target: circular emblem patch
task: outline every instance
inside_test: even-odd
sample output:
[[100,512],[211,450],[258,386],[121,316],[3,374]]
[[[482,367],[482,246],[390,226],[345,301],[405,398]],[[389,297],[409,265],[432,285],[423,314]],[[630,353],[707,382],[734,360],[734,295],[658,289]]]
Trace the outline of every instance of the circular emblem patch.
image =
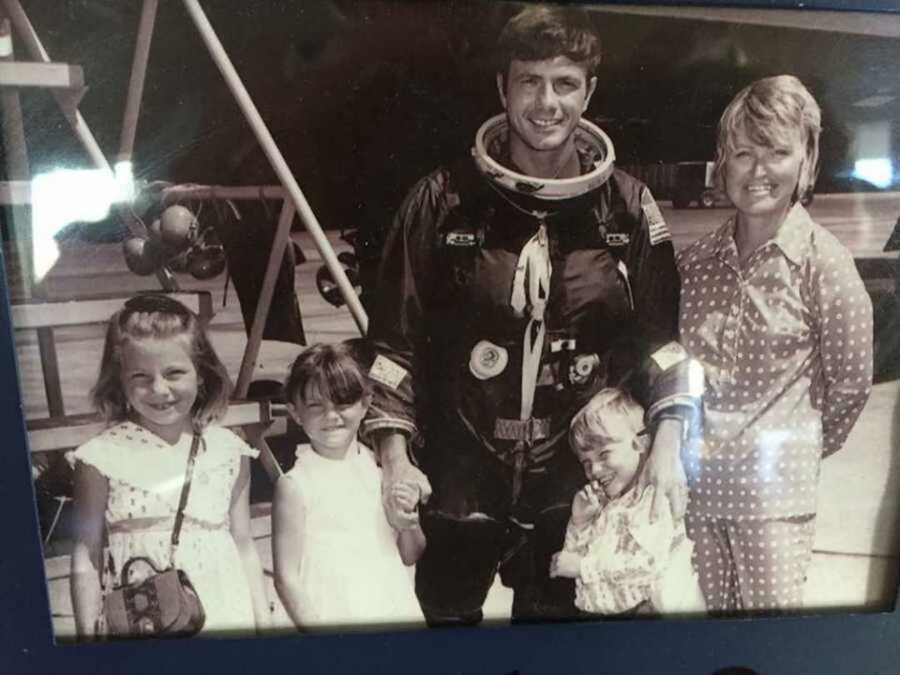
[[576,357],[570,366],[569,373],[569,378],[571,383],[577,385],[585,384],[587,382],[594,371],[600,364],[600,360],[597,354],[584,354]]
[[508,354],[506,349],[483,339],[474,346],[471,353],[469,367],[471,372],[477,379],[484,380],[494,377],[503,372],[508,362]]

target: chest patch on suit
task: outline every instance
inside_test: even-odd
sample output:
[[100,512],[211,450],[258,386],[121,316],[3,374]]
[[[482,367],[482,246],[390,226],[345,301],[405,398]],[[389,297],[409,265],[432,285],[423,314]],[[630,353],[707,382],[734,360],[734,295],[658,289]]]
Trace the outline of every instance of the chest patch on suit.
[[483,339],[475,345],[471,352],[469,367],[471,373],[479,380],[486,380],[500,374],[506,368],[508,361],[508,350]]
[[630,242],[630,235],[627,233],[616,233],[614,232],[605,234],[605,241],[608,246],[613,247],[618,247],[627,246]]
[[453,231],[446,234],[445,242],[448,246],[467,247],[472,247],[476,245],[477,241],[476,235],[471,232],[465,232]]
[[662,371],[666,371],[673,366],[688,358],[687,353],[681,345],[676,342],[670,342],[651,354],[651,358]]
[[383,356],[378,355],[370,369],[369,376],[374,380],[392,389],[396,390],[404,378],[408,375],[408,371],[398,364]]
[[641,208],[648,223],[650,244],[654,246],[658,244],[671,239],[671,235],[659,208],[648,188],[644,188],[641,197]]

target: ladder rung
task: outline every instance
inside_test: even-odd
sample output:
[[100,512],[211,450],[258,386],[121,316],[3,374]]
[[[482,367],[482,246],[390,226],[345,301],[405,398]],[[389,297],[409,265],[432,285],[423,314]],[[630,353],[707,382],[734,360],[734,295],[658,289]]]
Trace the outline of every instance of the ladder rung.
[[81,66],[58,63],[49,63],[10,61],[0,63],[0,87],[29,87],[63,89],[84,89],[84,78]]

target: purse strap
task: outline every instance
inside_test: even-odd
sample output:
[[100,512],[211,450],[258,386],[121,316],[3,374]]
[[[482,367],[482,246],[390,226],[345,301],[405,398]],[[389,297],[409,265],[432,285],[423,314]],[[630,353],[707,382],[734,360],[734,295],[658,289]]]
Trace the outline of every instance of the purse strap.
[[201,435],[194,433],[191,446],[188,457],[184,481],[178,505],[171,540],[170,557],[170,564],[174,566],[174,558],[179,542],[180,533],[184,517],[184,510],[186,506],[191,485],[195,460],[199,445],[201,441]]

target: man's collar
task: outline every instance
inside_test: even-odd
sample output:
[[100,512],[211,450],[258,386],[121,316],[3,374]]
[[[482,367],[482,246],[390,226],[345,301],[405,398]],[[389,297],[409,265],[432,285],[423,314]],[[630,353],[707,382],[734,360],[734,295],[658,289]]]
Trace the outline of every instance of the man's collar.
[[[525,175],[525,171],[515,163],[511,156],[510,146],[508,136],[498,140],[497,144],[491,149],[491,153],[501,164],[518,173]],[[596,167],[597,157],[597,153],[596,149],[589,146],[574,145],[574,149],[579,163],[579,175],[585,175],[591,171]]]
[[[582,118],[574,132],[574,141],[579,153],[579,162],[590,162],[587,172],[579,176],[563,179],[536,178],[518,172],[503,163],[502,154],[508,152],[503,147],[510,129],[505,113],[501,113],[486,121],[477,132],[472,154],[479,172],[495,185],[504,189],[541,200],[553,202],[578,197],[603,185],[613,175],[615,154],[612,142],[606,134],[595,125]],[[585,157],[583,151],[588,148],[593,157]]]

